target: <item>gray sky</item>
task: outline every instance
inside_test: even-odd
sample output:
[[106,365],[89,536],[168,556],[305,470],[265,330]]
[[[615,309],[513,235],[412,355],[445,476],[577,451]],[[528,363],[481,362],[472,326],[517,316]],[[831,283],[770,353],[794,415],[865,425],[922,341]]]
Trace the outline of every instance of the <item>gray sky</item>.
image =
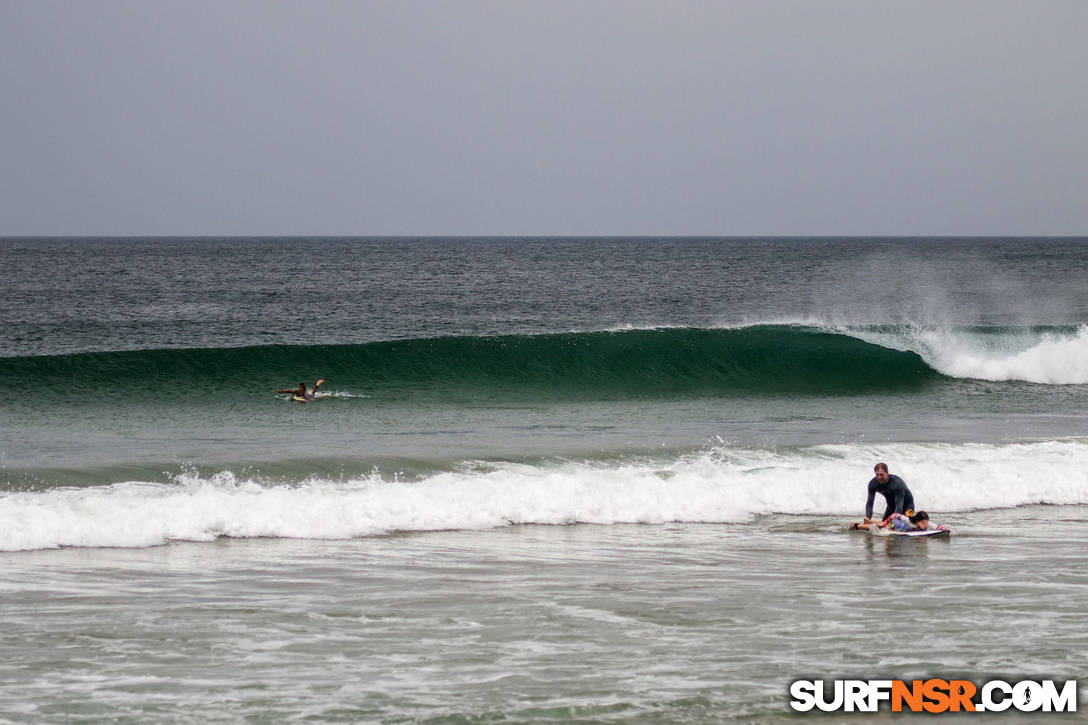
[[1088,234],[1088,0],[732,1],[491,1],[167,0],[0,0],[0,235],[319,234],[372,235],[645,235]]

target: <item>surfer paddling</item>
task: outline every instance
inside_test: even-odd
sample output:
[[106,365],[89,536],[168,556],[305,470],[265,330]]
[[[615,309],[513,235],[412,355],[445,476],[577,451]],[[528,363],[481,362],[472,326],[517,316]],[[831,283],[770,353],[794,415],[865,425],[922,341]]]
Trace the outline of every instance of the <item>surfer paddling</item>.
[[310,400],[316,399],[317,389],[324,381],[324,379],[319,379],[312,389],[308,389],[305,382],[300,382],[297,389],[282,389],[277,391],[278,394],[287,394],[291,395],[293,399]]

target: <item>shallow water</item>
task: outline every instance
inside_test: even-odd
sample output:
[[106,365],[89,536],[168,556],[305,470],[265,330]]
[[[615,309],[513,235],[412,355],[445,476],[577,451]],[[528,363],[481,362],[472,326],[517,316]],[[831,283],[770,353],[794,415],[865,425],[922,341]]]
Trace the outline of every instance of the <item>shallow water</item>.
[[1083,625],[1088,583],[1083,564],[1088,507],[1032,507],[946,516],[952,539],[901,540],[845,531],[841,518],[768,515],[746,525],[523,526],[472,532],[433,532],[338,541],[234,539],[137,549],[76,549],[2,554],[4,617],[0,716],[18,721],[85,721],[280,722],[291,720],[408,722],[517,721],[789,721],[788,684],[798,678],[953,676],[978,681],[997,676],[1083,678],[1088,632]]

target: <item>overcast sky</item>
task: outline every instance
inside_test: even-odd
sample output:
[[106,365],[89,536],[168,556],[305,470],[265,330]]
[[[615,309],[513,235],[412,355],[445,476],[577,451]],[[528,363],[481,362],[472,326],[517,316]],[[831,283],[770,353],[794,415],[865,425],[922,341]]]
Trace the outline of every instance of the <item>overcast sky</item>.
[[1088,0],[620,1],[240,0],[0,0],[0,235],[1047,235],[1088,235]]

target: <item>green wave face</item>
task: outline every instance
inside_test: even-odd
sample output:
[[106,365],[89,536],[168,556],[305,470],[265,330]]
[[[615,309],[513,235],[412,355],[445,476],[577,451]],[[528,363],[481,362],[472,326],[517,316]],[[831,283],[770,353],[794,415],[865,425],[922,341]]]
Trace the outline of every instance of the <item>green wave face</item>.
[[0,359],[0,383],[10,390],[33,390],[36,395],[75,396],[171,397],[197,395],[224,397],[266,396],[277,389],[325,378],[325,389],[388,398],[603,399],[776,394],[845,395],[924,388],[941,377],[915,353],[890,349],[832,332],[785,326],[761,326],[737,329],[661,329],[520,336],[431,338],[349,345],[286,346],[132,351]]

